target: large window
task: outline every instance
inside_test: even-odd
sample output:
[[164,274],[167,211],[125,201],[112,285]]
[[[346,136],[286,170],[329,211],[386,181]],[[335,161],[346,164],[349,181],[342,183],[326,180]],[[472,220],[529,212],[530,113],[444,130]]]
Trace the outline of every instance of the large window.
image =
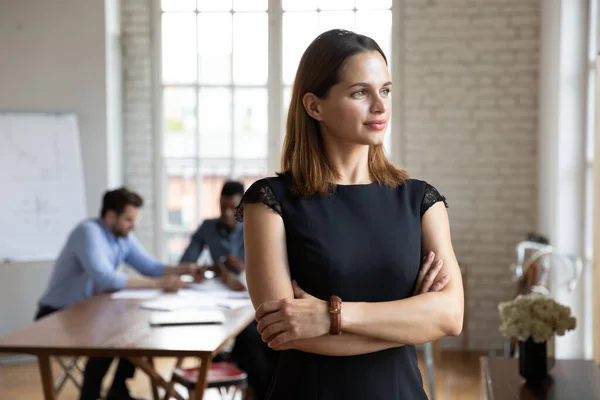
[[[162,140],[163,196],[163,253],[170,262],[177,261],[185,247],[190,234],[204,219],[219,216],[219,195],[222,184],[229,178],[241,180],[247,186],[257,179],[274,172],[269,167],[280,155],[280,144],[284,131],[283,123],[289,102],[290,90],[300,57],[310,42],[321,32],[334,28],[345,28],[369,35],[379,43],[391,64],[392,0],[162,0],[161,30],[163,135]],[[390,131],[386,136],[386,149],[390,146]],[[269,99],[279,99],[276,104],[269,104]]]

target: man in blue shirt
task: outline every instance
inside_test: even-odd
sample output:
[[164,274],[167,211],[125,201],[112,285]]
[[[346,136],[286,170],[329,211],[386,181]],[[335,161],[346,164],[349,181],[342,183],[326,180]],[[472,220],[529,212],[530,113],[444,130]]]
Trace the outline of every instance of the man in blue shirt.
[[[143,204],[142,198],[137,194],[124,188],[108,191],[104,195],[100,218],[85,220],[73,229],[68,238],[55,263],[47,288],[40,299],[36,320],[56,311],[73,305],[96,294],[120,290],[127,288],[158,288],[168,291],[175,291],[188,285],[179,278],[183,274],[197,275],[195,263],[182,263],[176,266],[168,266],[152,258],[144,249],[132,233],[139,211]],[[86,365],[80,400],[97,400],[100,396],[102,381],[112,362],[112,358],[89,358]],[[133,377],[136,368],[127,360],[121,358],[106,400],[132,400],[126,385],[126,379]],[[116,270],[122,262],[128,264],[143,276],[128,275]]]

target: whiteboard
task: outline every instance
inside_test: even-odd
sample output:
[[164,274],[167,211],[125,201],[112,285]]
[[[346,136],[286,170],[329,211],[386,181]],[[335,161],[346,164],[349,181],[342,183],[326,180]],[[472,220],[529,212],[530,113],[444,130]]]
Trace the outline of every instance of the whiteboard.
[[0,112],[0,261],[35,261],[56,259],[69,233],[86,215],[83,173],[77,119],[73,113],[42,113]]

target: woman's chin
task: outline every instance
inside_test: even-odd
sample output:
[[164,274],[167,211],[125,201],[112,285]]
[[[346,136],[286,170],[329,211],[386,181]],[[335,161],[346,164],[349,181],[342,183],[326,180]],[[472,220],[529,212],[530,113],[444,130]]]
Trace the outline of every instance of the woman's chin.
[[384,131],[380,132],[374,133],[369,133],[368,139],[369,145],[383,145],[384,141]]

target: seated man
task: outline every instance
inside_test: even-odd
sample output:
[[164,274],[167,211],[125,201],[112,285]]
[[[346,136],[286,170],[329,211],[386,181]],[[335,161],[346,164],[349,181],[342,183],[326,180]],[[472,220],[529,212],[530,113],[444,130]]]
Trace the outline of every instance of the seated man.
[[[213,270],[228,287],[234,290],[245,290],[245,274],[243,232],[243,225],[238,223],[235,218],[235,209],[239,203],[244,192],[244,187],[242,183],[233,181],[225,182],[221,192],[220,203],[220,218],[206,219],[192,236],[188,247],[181,258],[181,262],[196,262],[205,246],[208,248],[215,262],[214,266],[208,266],[208,270]],[[235,343],[231,355],[234,362],[248,374],[249,386],[253,389],[254,400],[261,400],[266,399],[268,387],[277,353],[266,345],[262,340],[256,328],[255,320],[236,337]]]
[[[56,261],[46,290],[40,299],[36,320],[56,311],[73,305],[96,294],[130,288],[160,288],[166,291],[175,291],[188,285],[178,277],[183,274],[196,274],[196,264],[183,263],[177,266],[167,266],[149,256],[132,233],[138,213],[143,201],[139,195],[124,188],[108,191],[104,195],[100,218],[84,220],[72,230]],[[97,400],[100,396],[102,381],[112,362],[112,358],[89,358],[84,371],[84,379],[80,400]],[[133,377],[136,368],[127,360],[121,358],[106,400],[132,400],[126,384],[126,379]],[[145,276],[130,276],[116,270],[123,261]]]
[[[202,251],[206,246],[216,264],[206,268],[218,274],[222,272],[229,277],[226,271],[238,276],[240,279],[224,279],[225,284],[236,291],[245,289],[245,277],[243,230],[243,225],[238,223],[235,217],[235,209],[239,203],[244,192],[244,187],[242,183],[228,180],[223,186],[220,199],[220,217],[205,220],[191,237],[189,245],[182,256],[180,262],[187,262],[196,263]],[[221,264],[227,268],[219,268],[218,264]]]

